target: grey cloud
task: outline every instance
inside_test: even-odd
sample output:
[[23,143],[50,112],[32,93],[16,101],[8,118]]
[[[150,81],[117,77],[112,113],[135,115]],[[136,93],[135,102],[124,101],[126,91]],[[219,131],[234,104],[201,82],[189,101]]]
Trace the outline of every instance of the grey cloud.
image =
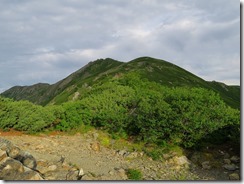
[[[150,56],[167,60],[187,69],[203,78],[209,80],[232,81],[239,84],[240,76],[236,71],[240,69],[239,56],[240,49],[239,22],[239,2],[226,0],[214,0],[210,1],[200,0],[133,0],[127,1],[121,0],[91,1],[79,0],[51,0],[34,1],[28,0],[15,1],[1,0],[0,5],[0,69],[9,72],[0,72],[2,80],[0,87],[2,89],[18,84],[24,85],[39,82],[54,82],[61,79],[94,59],[109,57],[123,61],[127,61],[142,56]],[[223,74],[230,68],[232,68],[231,74]],[[221,67],[221,71],[215,68]]]

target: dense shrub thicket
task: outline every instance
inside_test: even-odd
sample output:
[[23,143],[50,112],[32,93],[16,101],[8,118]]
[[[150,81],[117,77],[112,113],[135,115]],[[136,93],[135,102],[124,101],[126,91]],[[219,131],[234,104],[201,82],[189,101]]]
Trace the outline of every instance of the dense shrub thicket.
[[169,88],[156,83],[143,80],[136,74],[128,74],[119,79],[113,79],[99,85],[95,86],[80,99],[76,101],[67,102],[59,106],[45,106],[47,107],[38,106],[26,101],[22,101],[16,102],[9,99],[0,98],[0,128],[6,130],[12,128],[18,130],[32,132],[42,131],[46,129],[54,129],[64,131],[68,131],[86,125],[108,130],[110,133],[122,136],[133,136],[136,140],[152,143],[162,144],[169,143],[181,145],[185,147],[191,147],[197,144],[198,141],[206,137],[219,130],[232,129],[236,132],[229,132],[229,136],[236,140],[240,137],[240,112],[227,106],[222,100],[219,95],[211,91],[200,88],[189,88],[185,87]]

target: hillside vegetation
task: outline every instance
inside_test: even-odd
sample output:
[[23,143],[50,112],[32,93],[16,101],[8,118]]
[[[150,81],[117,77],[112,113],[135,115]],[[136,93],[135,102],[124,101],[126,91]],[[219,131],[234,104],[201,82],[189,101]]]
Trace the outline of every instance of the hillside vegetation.
[[[61,96],[65,93],[69,95],[68,90],[61,93],[55,97],[53,103],[59,102],[58,105],[48,105],[44,107],[33,104],[27,101],[15,101],[1,97],[0,100],[0,129],[7,130],[12,129],[29,132],[39,132],[55,130],[63,131],[80,130],[89,126],[108,131],[113,138],[120,137],[127,138],[147,144],[155,144],[159,146],[165,146],[169,144],[182,146],[186,148],[195,147],[203,140],[218,135],[217,140],[221,142],[231,141],[238,145],[240,140],[240,111],[230,107],[223,101],[220,95],[212,90],[199,87],[182,86],[173,88],[145,78],[142,71],[131,71],[129,72],[111,77],[105,76],[91,87],[89,81],[95,82],[90,77],[86,78],[86,85],[82,85],[78,96],[73,100],[62,103],[66,96]],[[188,79],[191,80],[191,74]],[[75,83],[79,86],[78,82]]]
[[117,61],[109,58],[105,59],[99,59],[93,62],[88,63],[87,65],[72,74],[66,78],[52,85],[42,83],[31,86],[16,86],[0,94],[4,97],[12,98],[15,100],[27,100],[36,104],[42,105],[53,104],[61,104],[65,102],[74,100],[78,96],[83,96],[86,92],[88,88],[93,88],[94,85],[107,82],[113,78],[118,78],[129,73],[138,73],[142,79],[147,79],[148,81],[155,82],[164,86],[171,87],[199,87],[217,92],[226,104],[234,108],[240,109],[240,86],[229,86],[215,81],[211,82],[206,81],[187,71],[175,65],[165,61],[148,57],[141,57],[126,63]]

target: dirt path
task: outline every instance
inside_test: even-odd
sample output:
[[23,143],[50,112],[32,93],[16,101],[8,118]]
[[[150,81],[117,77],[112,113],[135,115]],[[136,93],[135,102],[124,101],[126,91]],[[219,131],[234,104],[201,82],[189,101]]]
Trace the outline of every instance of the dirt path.
[[131,155],[127,157],[121,152],[124,150],[115,150],[104,147],[94,138],[93,133],[70,135],[58,134],[48,135],[40,135],[36,136],[23,134],[19,132],[0,132],[0,136],[11,141],[22,149],[30,153],[38,160],[46,160],[52,162],[58,162],[61,157],[65,158],[65,162],[69,164],[74,164],[78,167],[83,169],[86,174],[86,179],[109,180],[116,180],[127,179],[126,177],[125,170],[129,168],[137,169],[141,171],[143,175],[143,179],[150,180],[228,180],[228,172],[224,172],[223,170],[207,171],[196,166],[192,167],[192,164],[189,169],[188,165],[181,165],[173,163],[169,161],[164,162],[160,161],[154,161],[141,153],[137,153],[135,156]]

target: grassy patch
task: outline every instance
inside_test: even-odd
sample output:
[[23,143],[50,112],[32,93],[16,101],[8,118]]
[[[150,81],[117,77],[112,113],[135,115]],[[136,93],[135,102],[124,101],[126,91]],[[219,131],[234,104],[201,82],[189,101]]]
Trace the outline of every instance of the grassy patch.
[[137,169],[128,169],[126,172],[127,176],[129,180],[142,180],[142,176],[143,178],[141,171]]

